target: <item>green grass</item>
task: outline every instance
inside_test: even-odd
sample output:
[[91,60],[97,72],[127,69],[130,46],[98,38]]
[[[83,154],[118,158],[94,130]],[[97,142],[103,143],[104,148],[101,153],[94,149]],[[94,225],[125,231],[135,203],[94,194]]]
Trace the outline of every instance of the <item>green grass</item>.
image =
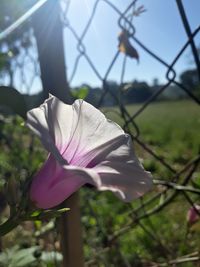
[[[195,102],[183,100],[185,101],[169,102],[156,102],[149,105],[135,120],[135,122],[139,128],[140,132],[139,138],[149,146],[156,154],[160,156],[176,169],[178,170],[197,154],[200,149],[200,108]],[[136,145],[136,149],[138,152],[140,157],[145,159],[152,171],[156,171],[158,163],[147,153]],[[121,117],[116,114],[120,111],[116,108],[112,109],[105,109],[106,116],[123,126],[124,123]],[[132,117],[142,105],[131,105],[126,107],[128,112]],[[131,131],[134,133],[134,127],[130,126]]]

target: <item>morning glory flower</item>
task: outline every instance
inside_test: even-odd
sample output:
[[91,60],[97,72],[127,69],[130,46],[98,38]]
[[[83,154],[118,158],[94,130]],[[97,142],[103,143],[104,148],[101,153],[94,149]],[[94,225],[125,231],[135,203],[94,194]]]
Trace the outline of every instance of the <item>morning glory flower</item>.
[[49,151],[49,156],[44,164],[33,179],[30,190],[30,197],[37,207],[45,209],[53,207],[61,203],[81,187],[86,184],[90,184],[94,186],[99,190],[110,190],[118,197],[126,202],[130,201],[141,196],[151,188],[152,184],[152,179],[150,173],[145,171],[134,153],[131,139],[129,135],[124,133],[120,126],[109,120],[97,109],[90,104],[82,100],[77,100],[71,105],[65,104],[54,96],[50,96],[40,107],[30,110],[27,115],[27,125],[40,139],[45,148]]

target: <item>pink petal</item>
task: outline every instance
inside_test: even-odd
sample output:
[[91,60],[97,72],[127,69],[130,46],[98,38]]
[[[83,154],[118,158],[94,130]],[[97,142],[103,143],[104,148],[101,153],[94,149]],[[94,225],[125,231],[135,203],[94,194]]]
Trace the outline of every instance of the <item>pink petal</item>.
[[37,207],[45,209],[54,207],[62,202],[86,183],[93,184],[93,180],[94,178],[97,184],[98,176],[93,171],[77,167],[69,166],[61,166],[51,155],[46,162],[40,170],[35,176],[31,185],[30,197]]

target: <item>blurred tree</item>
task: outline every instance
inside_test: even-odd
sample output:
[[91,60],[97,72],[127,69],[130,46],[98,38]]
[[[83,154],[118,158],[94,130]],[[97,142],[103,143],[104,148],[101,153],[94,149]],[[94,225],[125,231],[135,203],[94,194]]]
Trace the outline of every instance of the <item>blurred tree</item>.
[[30,6],[36,2],[36,0],[20,0],[22,1],[14,0],[8,0],[10,1],[5,0],[1,0],[0,5],[0,31],[2,31],[6,28],[22,15],[25,12],[30,8]]
[[[117,100],[118,96],[119,86],[117,83],[118,82],[112,81],[108,81],[105,86],[105,89],[108,90],[108,93],[104,99],[103,103],[101,103],[105,106],[112,106],[117,105]],[[114,96],[116,97],[113,97]]]
[[95,87],[97,88],[92,88],[90,85],[86,84],[83,85],[88,88],[88,93],[85,99],[88,102],[94,105],[95,106],[97,106],[100,100],[102,92],[101,88]]
[[152,91],[148,84],[145,82],[138,82],[136,79],[131,85],[129,90],[127,92],[125,96],[126,98],[126,103],[141,103],[145,101],[152,95]]
[[[25,23],[6,38],[0,42],[0,70],[2,71],[9,72],[11,77],[11,63],[12,59],[19,55],[21,47],[27,48],[27,47],[31,46],[31,38],[32,34],[31,32],[29,23]],[[17,20],[18,18],[26,12],[35,1],[36,0],[26,0],[28,1],[23,0],[19,1],[15,0],[5,1],[7,0],[1,0],[0,5],[0,33],[4,30]],[[10,82],[12,85],[12,77]]]
[[152,86],[156,87],[159,86],[160,83],[158,78],[156,76],[154,79],[153,77]]
[[191,90],[195,90],[195,88],[199,85],[198,74],[196,69],[191,69],[184,71],[180,76],[180,80],[182,84],[186,86],[187,88]]

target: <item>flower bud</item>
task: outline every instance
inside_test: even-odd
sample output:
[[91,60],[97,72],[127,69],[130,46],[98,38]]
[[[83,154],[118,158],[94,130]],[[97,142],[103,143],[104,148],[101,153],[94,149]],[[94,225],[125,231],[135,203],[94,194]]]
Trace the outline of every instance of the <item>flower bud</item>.
[[196,204],[193,205],[195,206],[190,207],[190,208],[187,213],[187,221],[189,225],[191,225],[195,223],[197,221],[198,221],[200,214],[199,216],[200,212],[200,205]]

